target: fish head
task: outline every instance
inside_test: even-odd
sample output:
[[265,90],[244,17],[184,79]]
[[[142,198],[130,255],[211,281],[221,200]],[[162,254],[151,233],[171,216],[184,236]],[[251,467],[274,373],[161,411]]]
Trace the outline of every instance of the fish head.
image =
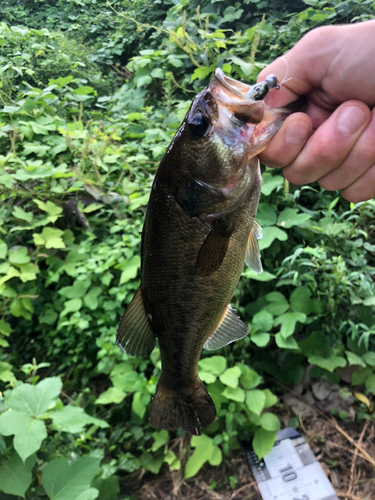
[[[200,202],[204,214],[211,210],[212,215],[220,212],[220,208],[211,207],[211,195],[216,196],[217,202],[226,208],[222,209],[228,211],[239,204],[248,196],[249,190],[259,178],[257,155],[266,147],[267,143],[277,131],[285,117],[289,114],[288,110],[272,110],[262,101],[269,89],[265,81],[252,86],[227,77],[221,69],[217,68],[208,86],[195,97],[186,116],[169,149],[166,156],[174,161],[168,163],[175,166],[168,173],[171,182],[176,186],[175,197],[182,206],[195,215],[200,211]],[[182,180],[187,178],[191,179],[190,184]]]

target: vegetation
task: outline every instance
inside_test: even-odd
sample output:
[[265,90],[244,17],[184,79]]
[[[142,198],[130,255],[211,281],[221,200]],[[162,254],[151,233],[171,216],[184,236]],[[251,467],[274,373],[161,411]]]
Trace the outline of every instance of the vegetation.
[[204,351],[198,372],[208,387],[218,411],[218,419],[198,438],[152,429],[148,423],[148,407],[160,373],[160,360],[157,348],[147,360],[126,356],[115,346],[115,329],[123,310],[138,287],[141,228],[153,175],[193,96],[207,83],[216,65],[235,78],[251,82],[266,64],[295,44],[306,31],[323,24],[361,21],[375,17],[373,1],[268,0],[218,1],[125,0],[113,5],[91,0],[7,0],[0,25],[0,311],[0,498],[106,500],[133,498],[118,479],[142,469],[157,475],[162,467],[177,471],[183,462],[185,478],[193,477],[206,462],[219,468],[239,444],[239,436],[253,435],[253,445],[259,457],[269,452],[279,428],[277,388],[272,379],[295,386],[302,378],[306,365],[313,365],[309,376],[339,382],[338,370],[350,365],[356,366],[348,390],[358,396],[357,420],[367,419],[374,410],[371,396],[375,391],[375,223],[375,201],[349,205],[338,193],[327,192],[317,186],[287,187],[279,172],[264,169],[262,196],[257,219],[264,229],[260,245],[265,272],[259,276],[246,268],[232,302],[252,330],[249,336],[213,354]]

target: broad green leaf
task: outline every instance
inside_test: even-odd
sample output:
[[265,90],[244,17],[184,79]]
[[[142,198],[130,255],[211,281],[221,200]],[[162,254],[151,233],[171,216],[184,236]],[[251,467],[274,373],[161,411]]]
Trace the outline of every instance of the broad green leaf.
[[257,428],[254,434],[254,437],[252,443],[254,451],[259,459],[263,458],[271,450],[276,439],[276,431],[268,431],[262,428]]
[[265,172],[262,176],[262,191],[261,191],[263,195],[268,196],[275,188],[283,186],[284,182],[284,178],[281,176],[277,175],[273,175],[269,172]]
[[1,333],[6,336],[9,336],[12,331],[12,330],[11,326],[7,322],[2,319],[0,319],[0,333]]
[[366,352],[362,357],[362,358],[367,364],[371,366],[375,366],[375,352]]
[[25,493],[31,483],[32,477],[31,471],[35,463],[36,459],[35,455],[30,456],[24,464],[17,453],[14,453],[9,460],[5,461],[0,467],[0,490],[7,494],[18,496],[25,498]]
[[228,368],[225,372],[220,375],[220,380],[223,384],[228,386],[232,388],[236,388],[238,385],[239,378],[241,375],[241,371],[239,367],[235,366],[231,368]]
[[50,406],[56,401],[60,393],[62,387],[62,383],[60,377],[51,377],[43,380],[34,386],[27,384],[18,385],[12,392],[11,396],[8,402],[9,406],[12,410],[25,413],[34,416],[41,416],[45,414]]
[[203,372],[199,370],[198,372],[199,376],[200,379],[207,384],[211,384],[215,382],[217,378],[216,376],[211,373],[207,372]]
[[271,337],[269,333],[263,332],[255,332],[251,331],[250,335],[251,339],[252,342],[256,345],[261,348],[266,346],[269,342]]
[[306,287],[298,287],[291,293],[290,300],[291,308],[293,312],[300,312],[308,315],[312,313],[319,313],[322,308],[321,304],[316,300],[310,299],[311,291]]
[[271,281],[272,280],[276,279],[276,275],[270,273],[266,271],[264,271],[260,274],[257,273],[248,267],[245,267],[243,271],[242,275],[249,279],[258,281],[263,282]]
[[243,72],[245,76],[249,76],[252,74],[254,67],[254,65],[248,62],[246,62],[238,57],[234,56],[231,56],[231,59],[233,63],[239,66]]
[[271,330],[273,325],[273,317],[270,313],[265,310],[261,310],[259,313],[255,314],[252,320],[252,328],[267,332]]
[[308,362],[311,364],[318,366],[331,372],[333,372],[336,368],[341,367],[345,367],[346,365],[346,360],[342,357],[332,355],[328,357],[312,356],[308,358]]
[[204,434],[200,436],[192,436],[191,441],[191,446],[195,447],[193,454],[189,458],[185,467],[185,479],[195,476],[204,464],[206,462],[210,460],[213,454],[214,446],[211,438]]
[[241,370],[241,375],[240,380],[241,384],[244,388],[248,390],[252,389],[256,387],[262,382],[262,378],[258,373],[251,369],[246,365],[242,363],[237,364],[237,365]]
[[120,389],[116,387],[111,387],[101,394],[97,400],[96,398],[95,404],[103,404],[103,405],[115,403],[113,404],[119,404],[125,399],[126,395],[126,393]]
[[98,298],[99,296],[102,292],[102,288],[98,287],[94,287],[84,296],[83,300],[84,304],[90,309],[95,311],[98,306],[99,302]]
[[83,298],[91,284],[91,280],[86,279],[85,281],[76,279],[73,284],[72,286],[63,287],[59,290],[59,294],[69,299]]
[[370,390],[373,392],[375,392],[375,374],[373,374],[366,379],[365,383],[366,389]]
[[351,385],[355,386],[364,384],[369,377],[373,374],[372,370],[368,367],[364,368],[360,367],[357,371],[353,373],[352,378]]
[[257,415],[260,415],[265,406],[266,400],[266,396],[263,390],[252,389],[254,390],[247,391],[246,396],[246,404],[250,411],[251,411]]
[[72,312],[76,312],[80,310],[82,306],[82,299],[72,299],[65,302],[63,311],[60,314],[60,318],[62,318],[67,315],[67,314]]
[[306,315],[303,313],[291,312],[293,313],[286,313],[276,318],[275,317],[274,326],[281,325],[280,334],[285,340],[294,333],[295,327],[297,322],[305,323],[306,319]]
[[260,424],[263,429],[267,431],[276,431],[280,430],[280,422],[278,418],[275,414],[271,413],[265,413],[260,416]]
[[65,248],[65,244],[62,239],[62,235],[65,233],[61,230],[49,227],[45,227],[41,234],[35,233],[33,235],[35,245],[40,246],[45,246],[47,249],[52,248],[58,249],[61,248]]
[[264,389],[266,390],[263,390],[264,395],[265,393],[266,399],[264,407],[266,408],[270,407],[274,405],[278,402],[278,398],[268,389]]
[[256,219],[262,228],[267,226],[271,226],[275,224],[277,219],[275,210],[268,204],[266,203],[259,203],[258,208],[256,215]]
[[365,361],[361,357],[354,353],[350,351],[345,351],[345,353],[347,357],[349,365],[359,365],[365,367],[366,367],[366,365]]
[[271,245],[275,239],[277,239],[281,241],[286,241],[288,237],[286,233],[282,230],[275,226],[271,226],[263,228],[263,237],[258,241],[260,250],[263,250],[271,246]]
[[95,418],[85,413],[83,408],[72,406],[65,406],[60,410],[51,412],[50,416],[52,418],[54,426],[60,431],[72,433],[79,433],[83,431],[86,425],[96,425],[101,428],[105,428],[109,427],[107,423],[103,420]]
[[298,350],[299,348],[297,343],[294,338],[290,336],[286,338],[282,336],[280,332],[275,335],[275,341],[277,346],[282,349],[287,349]]
[[293,226],[299,226],[303,225],[307,220],[311,218],[310,215],[303,213],[299,212],[298,209],[291,208],[287,208],[280,213],[277,221],[277,225],[286,228],[290,228]]
[[216,355],[201,359],[198,363],[198,367],[202,370],[213,374],[218,376],[226,369],[227,363],[226,359],[221,356],[214,356]]
[[24,462],[30,456],[34,453],[39,450],[42,442],[47,436],[45,425],[43,421],[33,418],[32,416],[22,412],[9,410],[0,415],[0,434],[5,436],[14,435],[14,447],[18,454]]
[[23,209],[17,206],[15,206],[13,210],[12,215],[16,218],[23,220],[29,223],[33,220],[33,213],[24,211]]
[[86,455],[80,458],[75,462],[70,465],[68,461],[64,458],[57,458],[48,463],[43,470],[42,477],[42,483],[47,493],[51,500],[71,500],[76,498],[90,488],[91,481],[98,474],[99,470],[100,458],[91,457]]
[[6,243],[2,240],[0,240],[0,259],[5,259],[7,254],[7,247]]
[[148,394],[143,394],[139,392],[135,392],[133,396],[132,405],[132,411],[141,419],[143,419],[147,409],[147,406],[151,398],[152,397]]
[[3,185],[9,189],[12,189],[14,181],[14,179],[12,175],[8,174],[4,174],[0,175],[0,184]]
[[152,451],[157,451],[160,447],[165,445],[168,441],[169,439],[169,435],[168,431],[164,430],[160,430],[162,431],[157,431],[151,434],[154,439],[154,443],[152,445]]
[[99,500],[117,500],[120,491],[119,482],[119,477],[114,475],[109,477],[96,477],[92,482],[92,487],[98,490],[99,494],[98,496]]
[[245,393],[242,388],[237,387],[233,388],[229,386],[230,387],[226,387],[222,393],[223,396],[230,400],[236,401],[241,403],[245,401]]
[[30,262],[30,263],[26,264],[18,265],[18,267],[20,271],[20,278],[23,283],[26,283],[27,281],[31,281],[36,279],[36,277],[39,272],[39,268],[35,265]]
[[120,282],[119,284],[121,285],[128,282],[129,280],[133,279],[137,276],[139,267],[140,267],[140,258],[138,255],[132,257],[126,261],[125,265],[122,266],[122,273],[120,278]]
[[279,316],[289,309],[289,305],[283,294],[279,292],[271,292],[266,295],[266,299],[270,303],[262,309],[266,311],[274,316]]
[[96,92],[94,88],[90,86],[82,86],[75,89],[74,88],[74,93],[78,95],[83,95],[96,94]]
[[363,305],[368,306],[375,306],[375,296],[371,296],[366,298],[365,298],[363,302]]
[[222,460],[222,454],[221,450],[218,446],[214,446],[211,457],[208,461],[211,466],[217,466],[221,464]]

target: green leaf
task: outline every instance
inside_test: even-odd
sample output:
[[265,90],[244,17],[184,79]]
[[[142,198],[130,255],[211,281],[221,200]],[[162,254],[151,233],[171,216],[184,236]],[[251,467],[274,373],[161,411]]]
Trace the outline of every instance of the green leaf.
[[236,401],[241,403],[245,401],[245,393],[241,388],[237,387],[234,388],[230,387],[226,387],[222,393],[222,397],[223,396],[230,400]]
[[126,393],[122,390],[116,387],[110,387],[109,389],[101,394],[97,400],[96,398],[95,404],[103,404],[103,405],[115,403],[113,404],[119,404],[125,399],[126,395]]
[[135,392],[133,396],[132,405],[132,411],[141,419],[143,419],[147,409],[147,406],[150,400],[151,396],[148,394],[143,394],[139,392]]
[[23,463],[21,459],[17,453],[14,453],[10,459],[3,463],[0,467],[0,490],[7,494],[19,496],[25,498],[25,493],[31,483],[32,477],[31,471],[35,463],[36,459],[35,455],[31,456]]
[[268,204],[266,203],[259,203],[258,208],[256,215],[256,219],[262,228],[267,226],[271,226],[275,224],[277,218],[275,210]]
[[373,374],[366,379],[365,384],[366,389],[371,390],[373,393],[375,390],[375,374]]
[[271,246],[271,245],[275,239],[277,239],[281,241],[286,241],[288,237],[286,233],[282,230],[278,228],[275,226],[269,226],[271,227],[267,227],[263,228],[263,237],[258,241],[260,250],[263,250]]
[[79,433],[83,431],[86,425],[96,425],[101,428],[106,428],[110,426],[103,420],[98,419],[86,414],[82,408],[73,406],[65,406],[60,410],[51,412],[51,416],[53,423],[57,430],[72,433]]
[[360,367],[357,371],[353,373],[352,378],[351,385],[355,386],[356,385],[360,385],[364,384],[369,377],[373,374],[372,370],[368,367],[364,368]]
[[69,299],[74,299],[81,298],[85,295],[87,290],[90,286],[91,284],[91,280],[80,280],[76,279],[73,284],[72,286],[63,287],[59,290],[59,294]]
[[251,341],[256,345],[261,348],[266,346],[269,342],[271,337],[269,333],[261,332],[255,332],[251,331],[250,333]]
[[272,329],[273,325],[273,317],[270,313],[265,310],[261,310],[261,311],[253,316],[252,324],[252,328],[267,332]]
[[291,294],[290,299],[291,308],[293,312],[300,312],[308,315],[312,313],[319,313],[321,309],[321,304],[316,300],[310,299],[311,291],[306,287],[297,287]]
[[68,500],[77,499],[80,495],[90,488],[91,482],[99,471],[100,458],[91,457],[86,455],[80,458],[75,462],[70,465],[65,458],[57,458],[48,463],[43,470],[42,481],[44,487],[51,500]]
[[154,68],[151,72],[151,77],[156,78],[162,79],[164,78],[164,74],[162,70],[159,68]]
[[36,416],[40,416],[44,415],[50,406],[55,403],[60,393],[62,387],[62,383],[60,377],[51,377],[45,379],[34,386],[27,384],[18,385],[12,392],[11,396],[8,402],[9,407],[14,411],[23,412],[29,415]]
[[285,340],[294,333],[295,327],[297,322],[305,323],[306,319],[306,315],[303,313],[292,312],[294,313],[286,313],[276,318],[274,322],[274,326],[281,325],[280,334]]
[[277,346],[282,349],[287,349],[298,350],[299,348],[298,344],[292,336],[286,338],[282,336],[280,332],[275,335],[275,341]]
[[72,299],[67,301],[64,305],[64,309],[60,314],[60,318],[62,318],[67,315],[67,314],[72,312],[76,312],[80,310],[82,306],[82,299]]
[[271,292],[266,295],[266,298],[269,304],[263,308],[274,316],[278,316],[282,314],[289,309],[289,305],[283,294],[279,292]]
[[185,467],[185,479],[195,476],[204,464],[206,462],[210,460],[212,456],[214,448],[213,441],[211,438],[204,434],[200,436],[192,436],[191,441],[191,446],[195,447],[193,454],[189,458]]
[[368,306],[375,306],[375,296],[371,296],[366,298],[365,298],[363,302],[363,305]]
[[236,388],[238,385],[239,378],[241,375],[241,371],[239,367],[235,366],[231,368],[228,368],[225,372],[220,375],[220,380],[223,384],[228,386],[232,388]]
[[31,223],[33,219],[33,213],[31,212],[26,212],[21,208],[17,206],[15,206],[13,210],[12,215],[16,218],[23,220],[29,223]]
[[307,220],[311,218],[310,215],[303,213],[299,212],[298,209],[291,208],[287,208],[280,213],[277,221],[277,225],[286,228],[290,228],[293,226],[299,226],[303,225]]
[[263,282],[267,282],[275,279],[276,277],[277,276],[266,271],[264,271],[260,274],[257,273],[248,267],[246,267],[243,271],[242,275],[249,279],[258,281]]
[[40,235],[34,232],[33,237],[35,245],[40,246],[45,246],[47,249],[52,248],[58,249],[61,248],[65,248],[65,245],[62,239],[62,235],[65,233],[61,230],[49,227],[45,227]]
[[96,92],[94,88],[90,86],[82,86],[75,89],[74,88],[74,93],[78,95],[84,95],[95,94]]
[[260,424],[263,429],[267,431],[276,431],[280,430],[280,422],[278,418],[275,414],[271,413],[265,413],[260,416]]
[[129,280],[133,279],[137,276],[138,270],[140,266],[140,258],[138,255],[132,257],[126,261],[125,265],[122,266],[122,272],[119,285],[120,284],[121,285],[128,282]]
[[246,404],[249,410],[256,414],[256,415],[260,415],[265,406],[266,400],[266,394],[261,390],[254,389],[246,392]]
[[361,357],[354,353],[350,351],[345,351],[345,353],[347,357],[349,365],[359,365],[365,367],[366,367],[366,365],[365,361]]
[[198,363],[198,367],[203,371],[211,373],[218,376],[226,369],[227,363],[226,359],[221,356],[211,356],[206,358],[201,359]]
[[371,366],[375,366],[375,352],[366,352],[362,357],[362,358],[367,364]]
[[271,450],[276,439],[276,431],[268,431],[262,428],[256,429],[252,443],[254,452],[255,452],[259,460],[265,456]]
[[39,449],[43,440],[47,437],[47,434],[44,422],[33,417],[23,412],[10,410],[0,414],[0,434],[7,436],[15,434],[13,444],[15,449],[23,461],[25,462],[25,460]]
[[92,487],[99,491],[99,497],[98,495],[99,500],[117,500],[120,491],[119,482],[119,476],[111,476],[109,477],[96,477],[92,482]]
[[262,382],[262,378],[258,373],[251,369],[246,365],[242,363],[241,363],[237,365],[241,370],[242,374],[240,378],[240,381],[243,387],[248,390],[252,389],[256,387]]
[[92,310],[96,310],[96,307],[97,309],[99,303],[98,298],[101,293],[102,293],[102,288],[98,287],[94,287],[84,296],[83,301],[86,306],[87,307]]
[[266,408],[270,407],[274,405],[278,402],[278,398],[268,389],[263,390],[263,392],[266,396],[266,399],[264,407]]
[[0,240],[0,259],[5,259],[7,254],[7,247],[6,243],[2,240]]
[[153,451],[157,451],[160,447],[165,445],[168,441],[169,439],[169,435],[168,431],[164,430],[160,430],[162,431],[157,431],[151,434],[154,439],[154,442],[151,449]]
[[307,359],[309,363],[320,367],[321,368],[328,370],[329,372],[333,372],[336,368],[341,367],[345,367],[346,365],[346,360],[342,357],[332,355],[328,357],[312,356]]
[[9,189],[12,189],[14,181],[14,179],[12,175],[8,174],[4,174],[0,175],[0,184],[3,185]]
[[278,187],[279,187],[283,186],[284,182],[284,178],[281,176],[277,175],[273,175],[269,172],[265,172],[262,176],[262,188],[261,193],[266,196],[270,195],[272,191]]

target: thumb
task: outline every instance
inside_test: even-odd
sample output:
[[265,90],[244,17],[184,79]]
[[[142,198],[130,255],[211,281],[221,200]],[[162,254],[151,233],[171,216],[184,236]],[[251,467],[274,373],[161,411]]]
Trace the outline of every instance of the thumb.
[[314,88],[320,88],[331,59],[332,38],[336,38],[336,34],[335,27],[324,27],[313,30],[306,35],[288,52],[274,61],[258,75],[258,81],[264,81],[269,74],[275,74],[281,87],[279,91],[275,90],[270,91],[266,99],[268,105],[273,107],[282,106],[295,100],[298,96],[307,94]]

